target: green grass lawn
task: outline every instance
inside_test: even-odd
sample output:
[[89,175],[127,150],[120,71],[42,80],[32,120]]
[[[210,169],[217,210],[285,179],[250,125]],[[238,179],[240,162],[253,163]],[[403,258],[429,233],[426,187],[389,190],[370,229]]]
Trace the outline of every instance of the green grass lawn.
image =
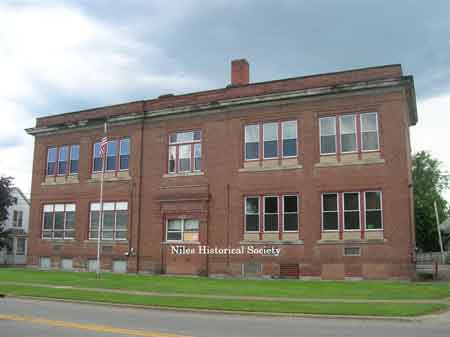
[[[441,299],[450,297],[450,283],[429,283],[370,281],[344,282],[328,281],[271,280],[214,279],[206,278],[177,277],[138,275],[127,275],[103,273],[101,280],[96,280],[94,273],[76,272],[46,271],[18,268],[0,268],[0,281],[7,281],[29,283],[37,283],[53,285],[62,285],[87,288],[98,288],[132,290],[165,293],[226,295],[241,296],[260,296],[302,298],[343,299],[367,299],[392,300],[405,299],[409,300],[420,299]],[[0,284],[0,293],[3,286]]]
[[108,303],[116,303],[160,307],[190,309],[199,309],[254,312],[277,313],[304,314],[347,315],[368,315],[389,317],[396,316],[415,316],[427,314],[448,308],[447,304],[433,303],[339,303],[299,302],[289,302],[258,300],[207,299],[203,298],[151,296],[144,296],[115,293],[109,293],[93,291],[86,292],[81,290],[45,288],[41,287],[8,285],[1,285],[0,290],[8,294],[19,296],[28,296],[74,300],[94,301]]

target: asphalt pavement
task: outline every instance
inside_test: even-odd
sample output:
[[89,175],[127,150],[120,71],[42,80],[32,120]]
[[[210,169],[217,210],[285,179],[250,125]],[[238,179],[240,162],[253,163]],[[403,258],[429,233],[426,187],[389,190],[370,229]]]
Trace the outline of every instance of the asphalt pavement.
[[180,312],[160,310],[122,308],[113,306],[71,303],[27,299],[5,298],[0,300],[0,337],[35,337],[108,336],[112,337],[126,336],[173,337],[184,336],[193,337],[212,336],[216,337],[290,337],[297,336],[314,337],[318,336],[375,337],[383,336],[396,337],[450,337],[450,313],[446,313],[410,321],[351,319],[270,317],[262,317],[247,315],[238,315]]

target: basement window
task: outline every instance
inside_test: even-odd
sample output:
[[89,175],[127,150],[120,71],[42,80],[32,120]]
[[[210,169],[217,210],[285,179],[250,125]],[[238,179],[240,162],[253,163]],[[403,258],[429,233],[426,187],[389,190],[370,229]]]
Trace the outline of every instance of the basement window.
[[344,247],[344,256],[360,256],[360,247]]

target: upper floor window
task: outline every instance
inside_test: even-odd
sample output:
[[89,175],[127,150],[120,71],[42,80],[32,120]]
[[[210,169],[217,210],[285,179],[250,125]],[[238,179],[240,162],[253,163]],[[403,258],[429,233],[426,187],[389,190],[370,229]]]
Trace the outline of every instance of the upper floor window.
[[45,204],[43,210],[43,224],[42,237],[45,239],[73,239],[75,235],[75,218],[76,204]]
[[[378,115],[375,111],[371,113],[366,113],[328,117],[319,118],[320,148],[320,154],[334,154],[338,152],[343,153],[374,151],[379,151]],[[336,145],[338,135],[340,143],[340,148]],[[359,129],[356,127],[359,123]],[[339,135],[336,134],[339,129]]]
[[13,213],[13,227],[22,227],[23,223],[23,211],[14,210]]
[[201,133],[200,131],[191,131],[187,132],[182,132],[174,133],[169,135],[168,164],[168,172],[171,173],[198,172],[202,170],[202,156]]
[[245,160],[249,161],[254,160],[296,157],[298,152],[298,146],[297,123],[296,119],[290,121],[274,122],[246,125],[245,128],[245,145],[244,152]]
[[166,241],[170,241],[197,242],[199,241],[199,220],[195,219],[170,219],[167,221],[166,236]]
[[[122,138],[124,139],[112,140],[108,141],[107,144],[105,162],[105,171],[129,170],[130,144],[130,138]],[[101,142],[94,143],[93,152],[93,172],[101,172],[103,168],[103,161],[100,150]]]
[[365,113],[361,115],[361,142],[363,151],[375,151],[379,149],[378,120],[377,113]]
[[[127,240],[128,218],[128,202],[105,202],[103,205],[103,221],[101,233],[102,233],[101,238],[105,240]],[[99,228],[101,212],[101,203],[91,203],[90,210],[90,214],[89,239],[97,239]]]
[[[298,219],[299,215],[298,204],[298,195],[294,194],[286,194],[288,195],[265,196],[249,196],[245,197],[245,232],[258,232],[262,231],[267,232],[278,232],[282,230],[286,232],[293,231],[298,231]],[[262,225],[260,226],[261,221],[262,221]]]
[[65,146],[53,147],[49,148],[47,152],[47,163],[46,172],[47,176],[57,175],[62,176],[69,174],[78,174],[79,170],[79,145],[63,145]]

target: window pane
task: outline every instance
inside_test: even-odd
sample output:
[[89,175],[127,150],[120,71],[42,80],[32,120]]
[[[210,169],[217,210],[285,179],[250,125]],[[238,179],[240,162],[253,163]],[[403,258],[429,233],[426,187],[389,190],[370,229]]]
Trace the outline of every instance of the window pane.
[[258,159],[259,157],[259,143],[255,142],[251,143],[246,143],[245,146],[245,159],[249,160],[254,159]]
[[297,212],[298,210],[297,200],[297,196],[284,196],[284,212]]
[[246,126],[245,127],[245,141],[246,143],[250,143],[259,142],[259,125],[248,125]]
[[344,193],[344,209],[347,210],[359,210],[359,199],[358,201],[359,194],[357,193]]
[[48,162],[47,165],[47,175],[54,175],[55,173],[56,167],[56,163],[54,162]]
[[51,212],[45,212],[44,215],[44,222],[43,226],[44,230],[52,230],[53,228],[53,213]]
[[197,232],[199,229],[199,221],[194,219],[186,219],[184,222],[184,231],[191,232]]
[[47,175],[54,175],[55,173],[56,165],[57,153],[57,149],[55,148],[50,148],[48,149],[47,160]]
[[182,227],[182,220],[176,219],[172,220],[169,220],[168,223],[168,230],[171,231],[181,231]]
[[334,135],[330,136],[321,136],[321,154],[337,153],[336,152],[336,140]]
[[90,225],[90,229],[96,231],[98,228],[99,222],[99,218],[100,212],[98,211],[91,211]]
[[287,157],[290,156],[296,156],[297,154],[297,139],[290,139],[286,140],[283,140],[283,156]]
[[344,116],[341,116],[340,119],[340,128],[341,134],[351,134],[356,133],[355,118],[355,116],[353,115],[348,115]]
[[361,114],[361,131],[363,132],[372,131],[376,131],[377,129],[377,114],[375,113],[370,113],[368,114]]
[[246,214],[246,231],[259,231],[259,217],[257,214],[253,215]]
[[194,131],[194,140],[200,140],[201,138],[201,132],[199,131]]
[[129,155],[130,151],[130,140],[127,138],[120,140],[120,155]]
[[360,228],[359,223],[359,211],[354,211],[348,212],[344,212],[344,221],[345,229],[358,229]]
[[66,229],[73,229],[75,226],[75,212],[66,212]]
[[127,238],[127,231],[125,230],[120,230],[115,233],[115,238],[121,240],[126,240]]
[[278,215],[276,214],[266,214],[264,220],[265,218],[265,231],[278,231]]
[[115,156],[116,154],[117,145],[116,141],[108,141],[107,146],[107,156]]
[[63,230],[64,228],[64,212],[55,212],[55,216],[54,214],[55,220],[55,230]]
[[250,197],[246,198],[246,213],[249,214],[258,214],[259,212],[259,198],[257,197]]
[[128,211],[126,210],[120,210],[116,211],[116,230],[125,230],[127,229],[128,219]]
[[176,155],[176,146],[170,146],[169,149],[169,173],[174,173],[176,169],[175,167]]
[[93,153],[93,157],[96,158],[100,157],[100,143],[96,143],[94,144]]
[[266,197],[265,199],[264,197],[265,203],[265,213],[277,213],[278,211],[278,204],[277,202],[278,198],[276,197]]
[[379,192],[366,192],[365,195],[366,208],[367,210],[374,209],[381,209],[381,193]]
[[115,222],[114,215],[114,211],[104,211],[103,222],[103,229],[106,230],[113,230],[114,228],[114,220]]
[[192,132],[184,132],[182,133],[177,133],[177,141],[178,143],[183,142],[190,142],[194,140],[194,133]]
[[106,170],[115,170],[116,168],[116,158],[117,142],[115,141],[109,141],[107,144],[107,151],[106,166]]
[[16,254],[19,255],[24,255],[25,253],[25,243],[26,243],[25,239],[21,238],[19,238],[17,239]]
[[180,241],[182,239],[182,235],[181,231],[179,232],[168,232],[167,235],[167,240],[171,241],[169,240]]
[[298,213],[293,213],[295,214],[284,214],[284,230],[287,231],[297,231],[298,229]]
[[79,160],[71,160],[70,163],[70,172],[71,174],[75,174],[79,172]]
[[341,144],[342,152],[352,152],[356,151],[357,144],[356,143],[356,134],[344,134],[342,135],[341,136]]
[[102,159],[100,158],[95,158],[94,161],[93,167],[93,171],[101,171],[102,169]]
[[382,218],[381,211],[366,211],[366,228],[369,229],[381,229],[382,227]]
[[323,213],[323,229],[326,230],[338,230],[338,212],[325,212],[327,213]]
[[326,211],[336,211],[337,209],[337,194],[323,194],[323,210]]
[[201,155],[201,144],[194,144],[194,170],[199,171],[201,170],[201,160],[202,162]]
[[64,146],[59,149],[58,172],[59,175],[64,175],[66,172],[67,168],[68,152],[68,147],[66,146]]
[[175,133],[176,134],[171,134],[169,137],[169,143],[172,144],[177,142],[177,134]]
[[112,230],[106,230],[102,231],[102,237],[103,239],[112,240],[113,238],[113,234]]
[[335,136],[336,134],[336,118],[334,117],[323,117],[325,118],[320,118],[319,123],[320,121],[320,136]]
[[116,157],[114,156],[108,156],[106,160],[106,170],[115,170],[116,168]]
[[379,148],[378,140],[378,136],[377,132],[363,132],[362,135],[362,149],[367,151],[374,150],[378,150]]
[[120,155],[120,170],[127,170],[129,167],[129,155]]
[[287,121],[282,123],[283,137],[283,139],[297,139],[297,121]]
[[79,145],[72,145],[71,148],[71,152],[70,156],[71,160],[79,160]]
[[183,145],[179,146],[179,170],[180,172],[185,171],[190,171],[191,149],[191,145],[189,144],[187,145]]
[[278,123],[267,123],[263,125],[264,148],[264,158],[270,158],[277,157],[278,153]]

